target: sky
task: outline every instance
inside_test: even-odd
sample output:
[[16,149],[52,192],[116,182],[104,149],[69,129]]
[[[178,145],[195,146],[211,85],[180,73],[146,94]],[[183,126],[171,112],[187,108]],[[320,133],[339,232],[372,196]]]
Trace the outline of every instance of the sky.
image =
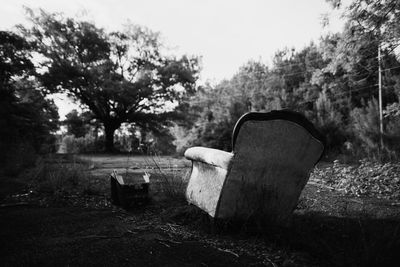
[[[43,0],[0,0],[0,30],[12,30],[14,25],[27,23],[23,6],[34,8],[41,8],[49,12],[62,12],[67,16],[90,21],[107,30],[119,30],[128,22],[144,25],[155,31],[160,32],[164,42],[170,49],[170,53],[177,55],[187,54],[201,57],[202,65],[201,82],[209,81],[214,84],[222,80],[231,78],[241,66],[250,60],[262,61],[267,64],[271,64],[274,53],[278,50],[286,47],[300,49],[307,45],[312,41],[317,42],[321,35],[331,32],[339,32],[343,26],[343,22],[338,13],[333,11],[328,3],[324,0],[145,0]],[[56,103],[61,107],[61,116],[74,105],[62,96]],[[321,23],[323,14],[329,14],[330,20],[330,27],[324,28]]]

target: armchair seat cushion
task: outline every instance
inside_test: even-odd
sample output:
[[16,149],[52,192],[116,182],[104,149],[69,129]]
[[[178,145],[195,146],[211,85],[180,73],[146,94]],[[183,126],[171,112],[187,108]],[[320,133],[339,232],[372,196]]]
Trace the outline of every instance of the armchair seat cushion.
[[228,170],[229,165],[233,157],[232,153],[216,149],[209,148],[203,147],[194,147],[187,149],[184,155],[188,159],[194,161],[198,161],[211,165],[222,168],[223,169]]

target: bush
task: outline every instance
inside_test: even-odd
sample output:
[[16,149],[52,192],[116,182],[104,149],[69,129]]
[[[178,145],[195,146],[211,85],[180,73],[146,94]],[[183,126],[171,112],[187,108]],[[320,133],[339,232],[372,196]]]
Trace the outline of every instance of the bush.
[[71,162],[57,161],[49,161],[49,159],[40,159],[34,168],[30,169],[26,175],[31,178],[31,190],[41,193],[45,193],[57,196],[79,194],[91,194],[99,192],[105,189],[96,188],[95,183],[96,183],[95,178],[90,175],[87,164],[78,163],[74,160]]
[[[158,134],[148,134],[142,142],[134,135],[115,135],[114,140],[114,146],[117,151],[149,154],[156,155],[168,155],[176,153],[176,147],[173,143],[174,137],[168,132]],[[88,133],[83,137],[76,137],[73,135],[67,135],[62,138],[59,150],[64,153],[70,153],[74,154],[83,153],[92,153],[104,151],[104,135],[97,138],[92,134]]]
[[320,132],[325,136],[326,140],[326,151],[328,156],[333,156],[335,157],[343,151],[343,145],[348,138],[348,134],[346,131],[346,127],[344,127],[344,116],[339,112],[331,101],[326,90],[323,90],[319,95],[319,96],[315,103],[315,110],[310,110],[305,112],[306,117],[312,121]]
[[19,174],[23,170],[30,167],[34,166],[39,157],[36,151],[30,142],[25,142],[21,141],[20,143],[16,144],[10,144],[6,146],[0,143],[0,147],[2,152],[2,157],[0,161],[1,169],[6,175],[15,176]]
[[76,138],[74,135],[68,135],[64,136],[62,140],[61,145],[63,152],[68,153],[90,153],[102,151],[104,148],[104,142],[103,137],[97,138],[91,134],[87,134],[83,137]]
[[351,113],[351,117],[353,129],[354,134],[356,139],[361,146],[365,153],[366,152],[369,157],[377,157],[379,154],[379,121],[378,104],[375,98],[374,100],[368,102],[368,104],[364,107],[359,108],[355,108]]
[[368,158],[384,160],[391,159],[398,159],[400,152],[400,118],[396,117],[387,117],[384,122],[385,128],[383,138],[384,147],[380,148],[380,135],[379,122],[378,103],[375,98],[374,100],[368,102],[367,106],[360,108],[355,108],[351,113],[351,117],[353,129],[352,131],[354,135],[356,144],[359,144],[362,151],[353,151],[357,154],[363,154],[363,151]]
[[398,160],[400,157],[400,116],[394,116],[392,117],[387,117],[385,123],[385,130],[384,139],[385,149],[388,154],[390,160]]
[[144,131],[141,132],[141,139],[139,143],[139,152],[149,155],[171,155],[177,153],[177,148],[174,142],[176,138],[173,134],[172,128],[162,128],[152,132]]
[[158,195],[169,200],[186,202],[185,194],[188,181],[190,175],[190,171],[186,169],[181,169],[169,162],[166,165],[161,158],[153,155],[149,161],[146,160],[147,169],[146,173],[149,175],[151,183],[151,190],[153,194]]

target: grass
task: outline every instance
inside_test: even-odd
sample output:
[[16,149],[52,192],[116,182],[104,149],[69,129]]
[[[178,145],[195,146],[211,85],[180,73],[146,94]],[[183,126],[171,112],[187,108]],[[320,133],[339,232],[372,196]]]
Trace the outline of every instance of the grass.
[[[339,191],[331,190],[327,187],[308,184],[304,190],[294,214],[292,222],[289,226],[270,226],[261,232],[248,223],[244,225],[224,225],[215,235],[212,222],[207,214],[192,206],[187,205],[185,199],[185,191],[190,169],[173,159],[162,157],[134,157],[127,159],[113,159],[118,166],[131,166],[142,168],[137,173],[148,173],[150,177],[151,196],[153,197],[153,205],[161,205],[166,207],[165,211],[156,215],[161,219],[181,226],[191,233],[198,233],[199,238],[206,235],[208,239],[229,240],[232,244],[232,251],[239,253],[243,244],[256,238],[258,246],[263,247],[263,253],[275,254],[271,261],[277,264],[291,266],[307,266],[316,261],[318,266],[393,266],[400,261],[400,207],[389,206],[387,202],[372,203],[349,196]],[[63,197],[73,195],[81,197],[100,196],[95,201],[104,201],[102,208],[109,207],[109,181],[107,176],[97,176],[92,173],[102,168],[102,160],[98,157],[92,161],[87,157],[83,160],[76,158],[52,158],[43,160],[27,174],[31,179],[31,188],[41,194],[51,195],[53,201],[61,201]],[[320,168],[318,177],[322,179],[324,175]],[[332,172],[328,179],[334,179]],[[327,165],[327,172],[332,171]],[[91,168],[95,163],[96,169]]]
[[[323,186],[308,185],[301,198],[290,225],[286,226],[276,226],[270,225],[261,230],[259,224],[248,221],[243,224],[236,224],[224,222],[217,223],[219,234],[231,236],[239,235],[239,238],[248,238],[256,236],[266,243],[289,253],[294,251],[305,253],[318,260],[320,265],[325,266],[396,266],[400,260],[400,217],[399,208],[390,205],[390,201],[369,202],[364,199],[354,199],[356,196],[333,190]],[[169,212],[168,218],[206,232],[212,232],[216,229],[210,225],[210,220],[205,219],[207,215],[191,208],[183,207],[175,212]],[[327,172],[332,171],[328,166]],[[329,175],[329,179],[335,178]]]
[[183,170],[173,165],[170,160],[166,166],[162,166],[161,163],[162,161],[160,157],[154,156],[147,161],[147,171],[150,175],[151,182],[158,185],[158,193],[162,193],[163,195],[171,200],[178,201],[185,201],[185,194],[186,188],[190,173],[190,170]]
[[86,161],[82,161],[74,156],[67,156],[65,157],[50,157],[40,159],[33,168],[29,169],[20,175],[25,177],[29,177],[29,190],[38,194],[44,194],[50,197],[52,202],[56,203],[71,196],[88,196],[93,195],[104,196],[108,194],[108,192],[105,181],[90,174],[90,169],[93,163]]
[[[245,225],[231,224],[225,224],[217,228],[217,237],[233,239],[236,244],[243,240],[252,240],[254,237],[274,251],[280,251],[283,258],[276,262],[281,263],[286,260],[290,261],[293,254],[308,255],[306,258],[316,259],[318,266],[396,266],[400,260],[400,217],[389,215],[385,218],[377,218],[372,214],[368,214],[367,211],[342,210],[340,214],[331,214],[331,210],[327,209],[322,200],[321,206],[305,205],[295,211],[291,224],[287,226],[271,225],[261,231],[258,224],[253,226],[248,221]],[[214,233],[206,214],[198,212],[198,210],[182,207],[181,212],[169,213],[171,219],[197,229],[206,234]],[[307,193],[302,196],[302,201],[312,203],[311,199],[321,200],[317,188],[308,188]],[[295,259],[292,266],[296,266],[299,259]],[[336,197],[329,199],[333,201],[337,201]],[[323,192],[324,195],[330,192]]]

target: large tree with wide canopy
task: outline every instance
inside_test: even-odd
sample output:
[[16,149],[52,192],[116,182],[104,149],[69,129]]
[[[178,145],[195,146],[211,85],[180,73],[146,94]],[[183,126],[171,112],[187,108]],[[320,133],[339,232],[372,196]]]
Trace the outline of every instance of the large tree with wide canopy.
[[34,43],[40,59],[39,73],[41,82],[46,90],[51,93],[66,93],[92,112],[94,118],[103,123],[106,140],[105,146],[107,151],[113,151],[113,138],[115,130],[119,128],[122,123],[130,123],[147,130],[156,131],[160,130],[174,119],[178,118],[183,114],[178,111],[186,96],[195,90],[195,84],[199,70],[197,58],[190,58],[186,56],[179,58],[163,55],[161,51],[165,50],[161,42],[159,34],[141,26],[129,24],[125,26],[123,31],[109,33],[91,23],[63,17],[63,14],[53,14],[47,13],[42,10],[38,13],[28,9],[28,15],[33,26],[29,28],[21,27],[22,31]]

